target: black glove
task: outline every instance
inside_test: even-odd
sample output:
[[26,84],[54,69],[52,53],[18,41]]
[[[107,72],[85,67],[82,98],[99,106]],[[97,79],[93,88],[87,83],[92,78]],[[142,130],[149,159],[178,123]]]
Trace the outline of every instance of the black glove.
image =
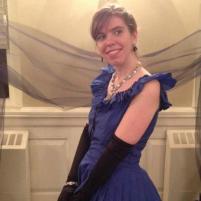
[[59,196],[58,201],[70,201],[70,199],[72,196],[74,191],[77,187],[77,185],[66,185],[64,186],[63,187],[63,188]]
[[125,142],[119,138],[117,136],[113,135],[111,140],[107,146],[106,147],[103,153],[97,162],[90,174],[89,177],[86,182],[80,190],[74,194],[70,200],[71,201],[89,201],[94,192],[102,185],[103,185],[112,174],[115,169],[118,165],[128,154],[131,149],[132,149],[134,145],[129,144]]
[[[78,174],[77,176],[78,169],[80,162],[87,151],[89,147],[90,143],[90,139],[88,131],[88,124],[86,124],[81,135],[76,152],[73,160],[71,168],[68,175],[66,183],[71,181],[75,183],[78,181]],[[77,187],[77,185],[75,184],[73,185],[67,185],[63,186],[63,188],[59,196],[58,201],[69,201],[74,191]]]
[[79,165],[82,159],[86,153],[90,145],[90,137],[88,132],[88,128],[89,126],[90,125],[86,124],[82,132],[78,145],[75,155],[73,160],[72,165],[67,178],[67,182],[70,181],[78,181],[78,176],[77,174]]

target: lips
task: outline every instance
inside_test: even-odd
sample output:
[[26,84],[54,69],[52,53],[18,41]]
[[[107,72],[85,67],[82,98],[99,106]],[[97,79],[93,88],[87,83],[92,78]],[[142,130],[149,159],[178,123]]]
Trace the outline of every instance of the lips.
[[105,51],[105,54],[109,56],[114,56],[120,52],[121,50],[121,48],[116,48],[114,49],[110,49]]

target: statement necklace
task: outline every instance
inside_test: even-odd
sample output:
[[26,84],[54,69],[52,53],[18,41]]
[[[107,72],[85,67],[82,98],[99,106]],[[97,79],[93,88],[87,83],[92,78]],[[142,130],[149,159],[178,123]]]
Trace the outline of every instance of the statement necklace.
[[124,83],[132,78],[137,72],[141,67],[141,63],[139,61],[138,64],[136,68],[134,69],[122,79],[119,83],[115,84],[115,80],[117,76],[115,71],[112,75],[111,82],[108,93],[104,100],[111,100],[112,97],[116,94],[119,89]]

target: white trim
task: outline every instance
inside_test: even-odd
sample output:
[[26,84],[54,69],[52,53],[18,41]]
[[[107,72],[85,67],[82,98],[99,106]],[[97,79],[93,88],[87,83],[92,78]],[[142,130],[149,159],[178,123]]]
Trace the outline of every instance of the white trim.
[[[87,121],[88,114],[91,108],[87,107],[76,108],[69,110],[63,110],[62,108],[40,107],[23,107],[21,108],[6,108],[5,115],[5,126],[21,126],[25,127],[30,126],[48,126],[46,125],[57,126],[78,125],[83,126]],[[158,127],[164,126],[168,127],[173,125],[178,126],[195,126],[195,117],[196,115],[195,108],[183,107],[173,107],[165,111],[160,112],[159,117],[157,124]]]

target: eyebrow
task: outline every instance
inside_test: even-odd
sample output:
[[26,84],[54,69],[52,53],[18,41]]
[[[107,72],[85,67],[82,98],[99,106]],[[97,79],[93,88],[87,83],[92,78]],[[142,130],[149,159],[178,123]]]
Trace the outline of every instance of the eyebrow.
[[118,26],[114,27],[108,31],[113,31],[120,28],[121,29],[125,28],[122,26]]
[[[122,26],[116,26],[112,28],[108,31],[114,31],[118,29],[124,29],[124,27]],[[97,33],[97,35],[102,34],[106,34],[104,32],[101,32]]]

